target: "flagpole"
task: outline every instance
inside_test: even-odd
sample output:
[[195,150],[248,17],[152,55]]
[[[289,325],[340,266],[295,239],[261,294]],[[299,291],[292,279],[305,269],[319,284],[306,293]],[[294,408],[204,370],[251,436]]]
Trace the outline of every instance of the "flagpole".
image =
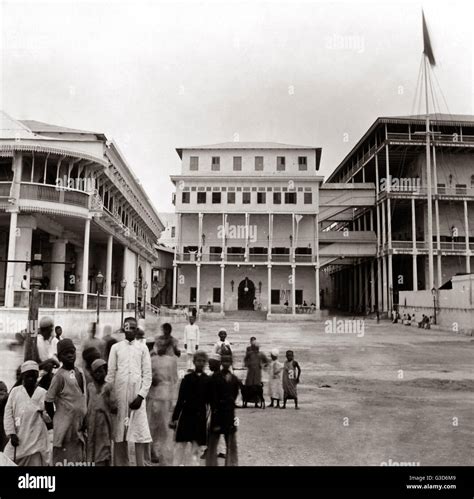
[[429,290],[433,289],[434,285],[434,272],[433,249],[433,238],[432,215],[432,187],[430,144],[430,129],[429,110],[428,87],[428,58],[426,54],[424,54],[424,75],[425,97],[426,119],[426,165],[427,187],[427,210],[428,232],[428,278]]

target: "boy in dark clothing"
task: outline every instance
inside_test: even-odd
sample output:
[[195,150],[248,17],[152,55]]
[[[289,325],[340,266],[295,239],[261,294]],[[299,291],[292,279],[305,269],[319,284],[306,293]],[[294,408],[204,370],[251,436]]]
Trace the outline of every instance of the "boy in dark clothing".
[[178,398],[169,427],[176,430],[176,443],[174,461],[174,465],[184,465],[186,460],[186,449],[189,442],[191,445],[192,465],[199,466],[200,446],[205,446],[207,442],[207,412],[209,401],[209,376],[203,371],[208,359],[206,352],[198,351],[194,354],[193,361],[195,369],[183,377],[180,387]]
[[232,365],[232,356],[224,354],[221,358],[221,370],[213,373],[210,383],[211,411],[211,415],[210,428],[208,442],[208,448],[206,454],[206,466],[217,466],[217,450],[221,434],[224,435],[227,450],[225,464],[227,466],[238,466],[237,440],[236,435],[238,422],[235,417],[235,401],[239,392],[239,379],[229,371]]

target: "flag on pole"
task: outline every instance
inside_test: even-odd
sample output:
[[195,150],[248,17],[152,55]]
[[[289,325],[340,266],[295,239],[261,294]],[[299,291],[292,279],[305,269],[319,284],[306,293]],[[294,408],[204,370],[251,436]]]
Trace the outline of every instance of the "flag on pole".
[[431,66],[435,66],[436,64],[432,47],[426,22],[423,10],[422,12],[422,18],[423,40],[424,45],[423,52],[426,56],[427,56]]

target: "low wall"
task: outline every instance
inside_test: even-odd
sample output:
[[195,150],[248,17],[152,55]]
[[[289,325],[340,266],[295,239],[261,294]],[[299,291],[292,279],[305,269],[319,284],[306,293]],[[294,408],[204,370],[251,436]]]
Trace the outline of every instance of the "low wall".
[[319,321],[328,316],[330,311],[324,309],[322,310],[316,311],[310,314],[300,313],[295,314],[289,313],[275,313],[267,314],[267,320],[270,321],[286,322],[301,321]]
[[[60,325],[63,329],[63,335],[79,342],[85,339],[92,323],[96,321],[96,312],[93,310],[61,309],[40,309],[39,314],[39,318],[46,316],[52,317],[55,325]],[[15,333],[27,328],[28,314],[28,309],[10,308],[0,308],[0,339],[14,339]],[[105,310],[100,312],[100,323],[101,327],[108,325],[114,330],[120,328],[121,311],[109,311]],[[125,318],[128,313],[125,312]]]
[[[450,290],[441,290],[437,291],[436,308],[437,324],[456,333],[474,334],[474,308],[471,302],[470,293],[457,289]],[[434,304],[432,292],[425,290],[420,291],[400,291],[399,296],[399,312],[402,317],[404,313],[416,314],[416,320],[420,321],[423,314],[429,317],[434,316]]]

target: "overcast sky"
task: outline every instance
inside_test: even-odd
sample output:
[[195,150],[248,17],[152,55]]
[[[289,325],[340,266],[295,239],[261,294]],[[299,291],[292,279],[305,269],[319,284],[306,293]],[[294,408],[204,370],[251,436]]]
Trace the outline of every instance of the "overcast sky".
[[[422,1],[331,2],[305,1],[256,2],[200,1],[147,2],[143,1],[77,1],[29,2],[0,0],[1,42],[0,106],[13,117],[102,132],[115,140],[159,211],[172,211],[169,175],[180,173],[176,147],[231,141],[271,141],[322,147],[322,174],[328,175],[378,116],[410,114],[421,111],[414,99],[422,48],[421,17]],[[472,24],[473,10],[467,1],[423,2],[437,61],[435,72],[449,108],[442,106],[441,112],[472,114],[474,101]]]

